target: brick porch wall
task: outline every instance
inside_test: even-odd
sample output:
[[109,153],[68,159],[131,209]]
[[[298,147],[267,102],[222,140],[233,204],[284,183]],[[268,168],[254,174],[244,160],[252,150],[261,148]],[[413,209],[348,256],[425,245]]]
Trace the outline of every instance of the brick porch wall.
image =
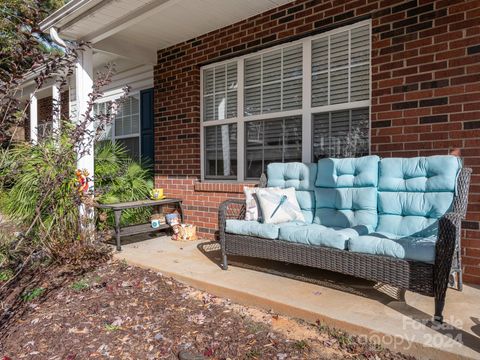
[[[53,106],[52,102],[52,98],[53,97],[49,96],[44,98],[38,99],[37,106],[37,110],[38,122],[39,124],[43,123],[47,121],[51,121],[52,117],[52,112]],[[69,116],[69,94],[68,90],[61,93],[61,115],[62,119],[67,119]],[[30,140],[30,126],[29,109],[27,109],[27,116],[25,120],[24,131],[25,140],[28,141]]]
[[[53,108],[52,97],[50,96],[48,97],[42,98],[38,100],[38,122],[41,123],[52,120],[52,114]],[[69,112],[68,114],[69,108],[69,100],[68,91],[66,91],[61,93],[60,97],[61,115],[62,118],[68,118]]]
[[197,224],[204,237],[213,238],[217,227],[217,206],[226,198],[243,197],[241,184],[200,183],[200,66],[332,29],[370,17],[372,21],[372,74],[371,119],[372,153],[385,157],[447,154],[454,147],[462,148],[465,165],[474,169],[468,213],[463,232],[463,262],[465,270],[465,282],[480,283],[480,25],[480,1],[430,0],[399,1],[395,0],[371,1],[364,0],[324,1],[303,0],[292,3],[158,52],[158,63],[154,70],[155,86],[155,127],[156,185],[165,188],[168,195],[182,197],[185,201],[186,221]]

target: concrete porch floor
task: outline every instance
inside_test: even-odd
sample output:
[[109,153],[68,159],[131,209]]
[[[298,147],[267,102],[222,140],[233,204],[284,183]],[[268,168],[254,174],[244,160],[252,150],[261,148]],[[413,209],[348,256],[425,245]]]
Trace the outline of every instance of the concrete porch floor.
[[404,302],[397,299],[396,289],[352,277],[305,267],[262,260],[230,257],[228,271],[220,270],[220,251],[217,243],[205,241],[187,242],[172,241],[167,235],[138,242],[135,238],[123,240],[123,251],[115,254],[115,258],[126,261],[130,264],[153,269],[194,287],[245,305],[255,306],[311,322],[320,321],[329,326],[344,330],[375,342],[379,342],[386,347],[424,359],[480,359],[480,287],[464,286],[463,292],[448,290],[444,316],[447,324],[440,328],[430,321],[434,311],[434,299],[407,291]]

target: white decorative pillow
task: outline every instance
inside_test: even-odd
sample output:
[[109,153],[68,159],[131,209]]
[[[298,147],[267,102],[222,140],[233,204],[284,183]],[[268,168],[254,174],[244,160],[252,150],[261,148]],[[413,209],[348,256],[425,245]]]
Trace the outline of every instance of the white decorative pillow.
[[[257,191],[261,189],[257,187],[248,187],[246,186],[243,188],[246,200],[246,204],[245,221],[259,221],[263,223],[262,214],[259,208],[258,200],[257,195]],[[273,187],[270,189],[281,189],[278,187]]]
[[290,188],[285,189],[271,188],[259,188],[256,193],[262,214],[263,214],[263,223],[273,223],[273,224],[291,221],[305,221],[304,215],[302,213],[296,197],[295,188]]
[[259,188],[248,187],[244,187],[244,192],[246,200],[246,205],[245,220],[250,221],[259,221],[258,206],[257,201],[255,197],[256,193]]

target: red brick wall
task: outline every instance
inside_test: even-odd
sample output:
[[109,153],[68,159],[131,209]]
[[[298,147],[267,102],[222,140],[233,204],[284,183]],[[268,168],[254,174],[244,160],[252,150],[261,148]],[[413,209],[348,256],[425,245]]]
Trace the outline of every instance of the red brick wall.
[[399,1],[395,0],[370,1],[364,0],[325,1],[305,0],[292,3],[158,52],[158,64],[155,68],[155,127],[156,185],[165,187],[167,194],[185,198],[187,221],[196,223],[205,237],[212,237],[215,232],[218,204],[226,198],[241,197],[242,186],[233,184],[227,193],[222,188],[222,184],[200,184],[200,72],[200,65],[236,56],[331,29],[369,17],[372,19],[372,147],[372,152],[385,157],[446,154],[454,147],[462,148],[465,165],[474,168],[474,173],[467,219],[464,223],[463,240],[463,261],[466,281],[480,283],[480,34],[480,1],[430,0]]
[[[51,96],[49,96],[44,98],[38,99],[37,106],[37,111],[38,123],[40,124],[44,122],[52,120],[52,113],[53,105]],[[68,90],[61,93],[61,115],[62,119],[67,119],[69,116],[69,94]],[[30,126],[29,109],[27,109],[27,116],[25,120],[24,131],[25,140],[28,141],[30,140]]]
[[[53,105],[51,96],[39,99],[37,104],[38,110],[38,122],[41,123],[53,120],[52,119],[52,113]],[[61,114],[62,118],[68,118],[69,105],[68,102],[69,100],[68,91],[66,91],[61,93]]]

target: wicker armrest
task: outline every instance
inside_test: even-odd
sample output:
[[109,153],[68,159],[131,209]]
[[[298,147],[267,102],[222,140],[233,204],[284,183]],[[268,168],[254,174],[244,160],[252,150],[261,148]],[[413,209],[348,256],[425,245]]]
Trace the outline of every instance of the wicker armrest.
[[458,213],[454,212],[449,212],[440,218],[439,220],[438,237],[436,245],[436,263],[443,263],[453,256],[453,253],[455,248],[457,236],[459,236],[461,228],[461,223],[462,215]]
[[245,201],[238,199],[230,199],[221,203],[219,207],[218,219],[219,229],[220,233],[224,233],[225,229],[225,224],[227,219],[245,219]]
[[435,264],[435,281],[436,287],[441,287],[437,291],[444,287],[447,284],[453,259],[457,238],[460,236],[462,215],[457,212],[450,212],[439,218],[438,238],[436,243]]

